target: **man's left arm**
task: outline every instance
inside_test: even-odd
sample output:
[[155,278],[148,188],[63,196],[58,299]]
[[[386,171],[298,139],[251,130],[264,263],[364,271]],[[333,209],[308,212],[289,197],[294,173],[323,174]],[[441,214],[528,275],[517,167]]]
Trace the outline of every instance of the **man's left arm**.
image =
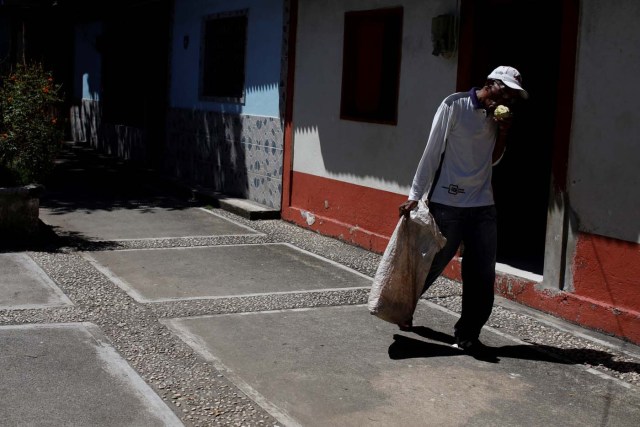
[[500,161],[504,155],[506,148],[506,142],[508,134],[509,129],[511,125],[511,118],[509,117],[507,118],[495,119],[497,126],[497,134],[492,155],[492,166],[496,166]]
[[492,166],[496,166],[500,161],[504,155],[506,148],[507,131],[503,131],[499,129],[494,146],[492,157]]

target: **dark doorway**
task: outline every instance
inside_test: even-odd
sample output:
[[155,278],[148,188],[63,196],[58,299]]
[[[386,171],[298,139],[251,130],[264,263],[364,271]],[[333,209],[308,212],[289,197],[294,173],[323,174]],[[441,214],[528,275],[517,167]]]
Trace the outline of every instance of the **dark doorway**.
[[498,217],[498,246],[497,261],[525,271],[542,274],[544,260],[547,214],[557,114],[563,15],[563,2],[552,0],[463,0],[461,7],[461,34],[459,58],[458,90],[467,90],[472,86],[481,86],[492,69],[500,65],[511,65],[521,72],[524,86],[531,97],[514,108],[514,122],[509,136],[506,154],[493,171],[493,181]]
[[105,7],[103,19],[103,34],[97,44],[102,54],[102,104],[104,121],[112,125],[123,125],[141,129],[144,134],[147,158],[145,160],[150,167],[161,167],[164,152],[166,112],[168,101],[168,86],[169,78],[168,65],[170,38],[171,2],[167,0],[139,2],[117,2]]

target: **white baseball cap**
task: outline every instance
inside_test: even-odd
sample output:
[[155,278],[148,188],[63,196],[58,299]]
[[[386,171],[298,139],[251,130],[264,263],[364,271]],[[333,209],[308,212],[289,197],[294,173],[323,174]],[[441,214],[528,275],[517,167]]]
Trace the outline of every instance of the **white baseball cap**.
[[516,69],[512,67],[508,66],[499,66],[492,71],[488,76],[487,79],[500,80],[507,86],[513,89],[520,91],[522,98],[526,99],[529,97],[528,93],[522,86],[522,78],[520,72]]

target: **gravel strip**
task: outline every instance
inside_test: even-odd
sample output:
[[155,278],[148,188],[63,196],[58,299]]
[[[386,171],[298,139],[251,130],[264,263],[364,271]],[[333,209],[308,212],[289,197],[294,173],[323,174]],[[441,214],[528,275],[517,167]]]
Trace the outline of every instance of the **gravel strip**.
[[[203,315],[312,307],[366,304],[369,289],[330,290],[140,304],[110,281],[81,256],[80,251],[184,247],[285,242],[344,265],[373,278],[380,259],[379,255],[279,220],[251,221],[220,209],[210,209],[219,215],[248,226],[264,234],[255,235],[133,240],[110,242],[81,242],[62,236],[54,249],[28,253],[59,286],[74,303],[74,307],[0,311],[0,324],[91,322],[99,326],[117,350],[188,426],[274,426],[278,423],[265,411],[240,391],[208,362],[204,361],[187,345],[162,324],[162,319]],[[487,326],[535,346],[539,350],[572,364],[580,364],[616,378],[632,386],[640,386],[640,353],[637,346],[617,341],[613,344],[587,335],[573,333],[568,328],[556,327],[523,310],[501,303],[499,298]],[[423,298],[455,313],[459,313],[461,302],[459,283],[441,277]]]

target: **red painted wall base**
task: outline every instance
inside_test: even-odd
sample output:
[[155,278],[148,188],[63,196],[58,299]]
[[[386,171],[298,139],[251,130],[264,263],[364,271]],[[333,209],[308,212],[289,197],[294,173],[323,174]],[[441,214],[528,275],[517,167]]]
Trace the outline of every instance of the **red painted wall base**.
[[[571,266],[573,273],[572,292],[544,289],[536,282],[498,272],[495,287],[497,294],[511,300],[582,326],[613,335],[640,345],[640,286],[637,279],[640,275],[640,245],[588,234],[580,234],[578,238],[575,255]],[[398,206],[405,200],[406,196],[293,171],[291,181],[291,198],[289,203],[283,203],[282,219],[319,233],[380,254],[384,252],[398,219]],[[444,276],[457,281],[461,280],[459,259],[454,259],[445,270]]]
[[[495,290],[496,294],[513,301],[555,316],[580,326],[588,328],[629,341],[637,345],[640,345],[640,313],[630,309],[625,309],[619,306],[615,307],[607,303],[574,293],[552,290],[540,287],[539,283],[515,276],[498,272],[496,276]],[[454,259],[446,269],[444,275],[453,280],[461,281],[459,259]]]
[[383,253],[389,241],[389,237],[366,230],[354,225],[344,223],[325,216],[318,215],[300,208],[292,207],[287,208],[283,208],[281,214],[282,219],[294,223],[300,227],[312,230],[320,234],[333,237],[350,244],[378,253]]

